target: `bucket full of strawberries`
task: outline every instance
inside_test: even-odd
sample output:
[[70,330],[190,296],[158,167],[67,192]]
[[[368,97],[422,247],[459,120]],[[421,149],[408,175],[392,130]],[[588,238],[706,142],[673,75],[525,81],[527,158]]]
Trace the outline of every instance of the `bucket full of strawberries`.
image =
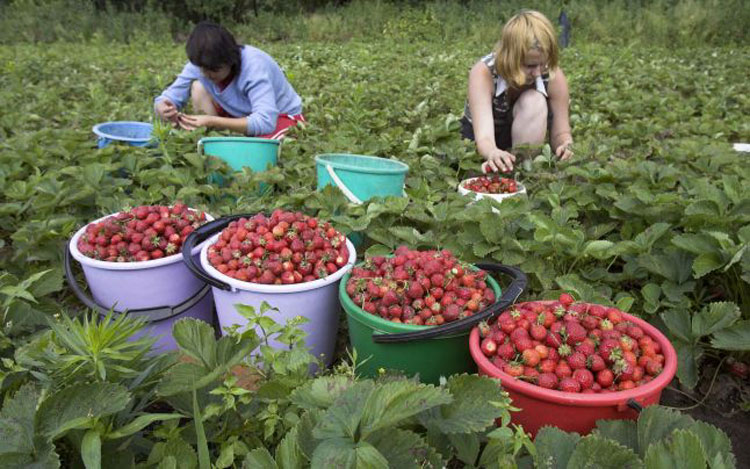
[[498,378],[520,411],[512,414],[512,420],[534,435],[543,425],[552,425],[565,430],[584,434],[592,431],[598,419],[634,419],[642,407],[658,403],[662,391],[675,376],[677,365],[677,355],[669,340],[654,327],[642,320],[612,307],[575,301],[570,294],[564,293],[557,300],[520,303],[499,315],[495,321],[481,324],[471,332],[470,341],[471,354],[481,374]]
[[[497,264],[483,263],[472,265],[460,261],[449,251],[416,251],[401,245],[391,256],[375,256],[356,266],[343,278],[339,288],[339,298],[347,315],[350,341],[360,362],[356,370],[364,375],[373,376],[386,369],[395,369],[410,375],[418,375],[423,382],[437,383],[442,376],[477,370],[468,350],[468,335],[471,328],[479,322],[491,318],[512,304],[525,288],[527,280],[525,274],[516,268]],[[504,292],[488,272],[503,273],[514,279]]]
[[[301,326],[307,335],[304,341],[312,354],[321,359],[328,365],[332,362],[338,328],[340,307],[337,297],[338,282],[354,265],[356,257],[355,249],[351,242],[328,222],[297,212],[275,210],[269,215],[263,213],[231,216],[218,219],[196,230],[186,241],[186,247],[202,243],[199,263],[189,256],[184,256],[186,264],[196,277],[211,285],[219,323],[222,329],[233,325],[245,325],[249,321],[237,311],[235,305],[240,304],[251,306],[259,310],[264,302],[277,309],[271,318],[281,324],[296,316],[305,316],[309,321]],[[269,339],[270,346],[280,348],[288,346]]]
[[[158,351],[174,350],[176,346],[171,334],[173,322],[184,317],[193,317],[212,323],[213,311],[210,288],[192,275],[183,262],[183,254],[197,257],[201,245],[184,252],[184,241],[191,232],[213,218],[204,212],[192,209],[181,203],[170,206],[141,206],[99,218],[78,230],[66,245],[64,259],[64,269],[68,285],[83,304],[103,315],[111,309],[117,313],[146,318],[147,324],[142,333],[159,337],[153,348]],[[75,280],[71,257],[80,264],[90,292],[86,293]]]
[[[499,174],[495,173],[467,179],[458,184],[458,192],[463,195],[468,195],[473,196],[475,200],[480,200],[484,198],[488,198],[498,202],[502,202],[508,198],[524,196],[527,194],[525,186],[514,179],[502,177]],[[498,212],[497,208],[492,210]]]

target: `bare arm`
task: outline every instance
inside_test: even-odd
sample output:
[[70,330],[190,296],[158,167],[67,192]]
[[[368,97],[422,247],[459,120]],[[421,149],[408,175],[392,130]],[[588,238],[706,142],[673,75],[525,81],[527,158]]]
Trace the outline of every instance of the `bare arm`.
[[549,102],[551,110],[553,114],[553,119],[550,139],[550,143],[556,154],[564,160],[570,158],[573,154],[569,147],[573,143],[569,118],[569,105],[570,99],[568,86],[566,78],[562,70],[558,68],[554,73],[554,78],[551,79],[549,85]]
[[491,72],[485,64],[480,61],[473,66],[469,74],[468,93],[468,101],[477,150],[480,155],[488,161],[487,166],[493,171],[508,171],[512,169],[515,156],[497,148],[495,137],[492,110],[492,101],[494,89]]
[[182,128],[188,130],[193,130],[199,127],[204,127],[222,130],[228,130],[242,134],[247,134],[247,122],[248,118],[244,117],[233,118],[229,117],[223,117],[207,115],[193,115],[179,114],[179,123]]

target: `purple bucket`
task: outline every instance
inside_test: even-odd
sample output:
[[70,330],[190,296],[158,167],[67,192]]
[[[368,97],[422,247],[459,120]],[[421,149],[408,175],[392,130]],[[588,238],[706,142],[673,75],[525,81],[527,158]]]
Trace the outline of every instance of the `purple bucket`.
[[[178,254],[154,260],[123,263],[100,261],[83,255],[77,248],[78,239],[85,233],[85,225],[72,237],[67,247],[69,254],[80,263],[93,299],[86,296],[76,283],[72,273],[69,256],[65,255],[65,271],[68,283],[78,298],[89,307],[103,313],[111,308],[135,316],[146,317],[147,323],[140,335],[159,336],[153,347],[155,352],[175,350],[177,346],[171,334],[174,321],[189,316],[212,324],[212,310],[213,304],[210,288],[203,282],[194,276],[184,264],[182,255]],[[192,248],[191,254],[197,260],[203,245]],[[113,215],[108,215],[94,221],[99,222]],[[206,214],[208,222],[214,218]]]
[[[300,326],[306,333],[305,343],[313,355],[321,359],[328,367],[332,362],[336,341],[341,307],[338,298],[338,285],[341,278],[351,270],[356,260],[356,251],[350,240],[346,240],[349,256],[347,263],[336,272],[324,278],[309,282],[287,285],[269,285],[240,281],[223,274],[210,265],[207,259],[208,248],[217,241],[220,233],[216,233],[204,243],[200,253],[200,265],[205,273],[213,279],[219,280],[227,289],[212,287],[218,320],[222,329],[232,325],[245,325],[248,321],[236,311],[235,304],[251,305],[258,311],[264,301],[279,311],[270,316],[278,323],[283,324],[289,319],[299,316],[305,316],[310,321]],[[270,346],[283,349],[287,345],[269,339]]]

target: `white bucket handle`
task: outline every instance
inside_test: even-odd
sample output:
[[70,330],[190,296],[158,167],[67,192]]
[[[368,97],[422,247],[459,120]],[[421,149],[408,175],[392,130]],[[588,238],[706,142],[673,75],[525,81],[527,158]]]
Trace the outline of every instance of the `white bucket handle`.
[[354,204],[361,205],[363,202],[357,197],[351,191],[341,180],[335,172],[333,168],[330,164],[326,164],[326,169],[331,178],[334,182],[347,198]]
[[204,140],[200,139],[199,140],[197,143],[197,150],[198,154],[202,156],[203,154],[203,141]]

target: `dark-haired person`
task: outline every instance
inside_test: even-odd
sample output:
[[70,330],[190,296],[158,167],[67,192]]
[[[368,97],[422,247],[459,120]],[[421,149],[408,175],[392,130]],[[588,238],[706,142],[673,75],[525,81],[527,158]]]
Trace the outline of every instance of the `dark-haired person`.
[[[301,107],[301,100],[274,59],[264,52],[252,46],[238,45],[230,32],[222,26],[203,21],[195,27],[187,41],[186,50],[189,61],[174,82],[155,99],[155,111],[161,118],[187,130],[192,130],[201,127],[228,130],[252,136],[277,139],[282,138],[288,129],[300,122],[305,122]],[[195,113],[191,115],[180,112],[186,103],[189,96]]]

